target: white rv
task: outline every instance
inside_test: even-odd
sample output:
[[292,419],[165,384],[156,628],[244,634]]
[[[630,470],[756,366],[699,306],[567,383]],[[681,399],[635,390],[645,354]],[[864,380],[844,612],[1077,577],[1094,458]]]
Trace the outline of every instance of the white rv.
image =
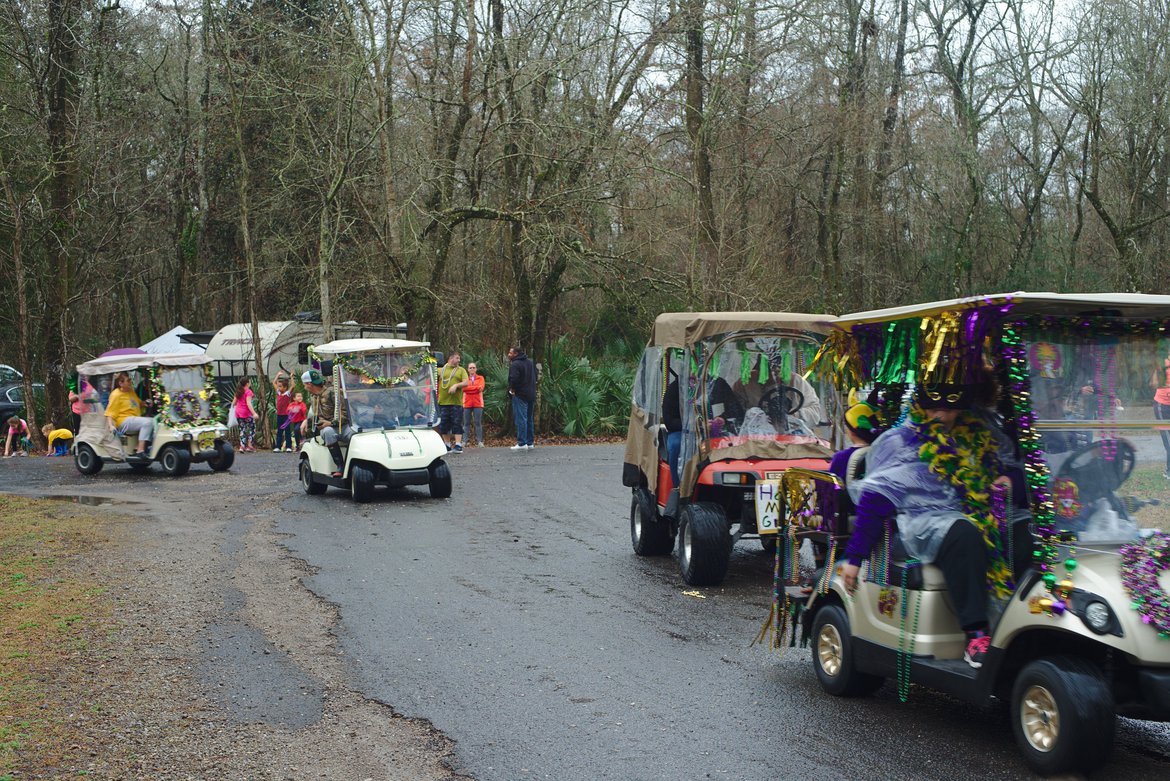
[[[319,321],[305,320],[267,321],[258,323],[262,361],[266,376],[272,378],[282,369],[294,376],[311,367],[308,347],[326,342],[323,325]],[[256,364],[251,323],[236,323],[222,327],[208,343],[206,352],[217,378],[221,383],[247,375],[256,376]],[[334,339],[372,337],[402,338],[405,334],[406,324],[394,326],[365,325],[349,322],[334,326]]]

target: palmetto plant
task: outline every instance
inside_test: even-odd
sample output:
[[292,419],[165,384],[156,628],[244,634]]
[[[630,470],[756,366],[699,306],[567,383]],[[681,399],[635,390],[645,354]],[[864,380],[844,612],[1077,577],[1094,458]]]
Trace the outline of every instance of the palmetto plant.
[[[621,432],[625,427],[630,405],[630,389],[640,345],[631,346],[619,341],[608,346],[600,357],[593,360],[579,355],[564,336],[546,349],[538,391],[537,424],[539,433],[578,437]],[[485,376],[484,414],[486,422],[500,430],[510,425],[511,403],[507,390],[509,362],[502,354],[484,353],[474,357],[480,373]],[[471,360],[469,352],[465,352],[465,360]]]

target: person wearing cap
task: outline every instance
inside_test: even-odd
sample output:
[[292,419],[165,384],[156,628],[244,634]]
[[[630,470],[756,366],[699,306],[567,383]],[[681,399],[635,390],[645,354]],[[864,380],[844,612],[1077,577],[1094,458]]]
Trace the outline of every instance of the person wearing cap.
[[336,423],[336,407],[334,391],[332,387],[318,370],[312,369],[303,373],[300,379],[312,397],[312,404],[309,418],[301,423],[301,434],[308,435],[310,418],[314,421],[317,432],[333,458],[336,468],[331,475],[336,478],[341,477],[344,463],[344,457],[341,451]]
[[[1019,501],[1027,501],[1022,471],[1001,459],[1003,439],[988,415],[975,410],[980,384],[922,384],[906,421],[876,437],[868,452],[865,477],[850,486],[850,495],[856,502],[857,512],[841,571],[847,590],[855,590],[861,562],[877,549],[886,523],[896,517],[898,538],[908,557],[937,565],[943,572],[953,607],[968,639],[964,659],[976,669],[981,666],[989,647],[988,591],[993,575],[1003,577],[1002,561],[996,561],[974,516],[976,496],[964,486],[977,486],[985,510],[992,483],[1013,487],[1012,496]],[[960,462],[954,471],[965,477],[940,476],[942,457]],[[853,419],[860,433],[864,431],[865,413],[859,409]]]

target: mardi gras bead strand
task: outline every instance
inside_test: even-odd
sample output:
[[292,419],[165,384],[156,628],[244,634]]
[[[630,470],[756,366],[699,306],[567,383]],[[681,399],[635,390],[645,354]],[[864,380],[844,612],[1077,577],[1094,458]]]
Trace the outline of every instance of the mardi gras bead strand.
[[909,596],[908,581],[911,568],[919,566],[920,562],[916,559],[908,559],[902,572],[901,593],[899,649],[897,663],[898,693],[900,702],[907,703],[910,681],[912,660],[919,623],[921,603],[921,592],[916,592],[915,609],[910,632],[907,636],[906,626],[909,608]]
[[1138,612],[1143,623],[1153,628],[1162,639],[1170,639],[1170,596],[1160,587],[1159,577],[1170,568],[1170,534],[1159,531],[1146,540],[1125,546],[1121,550],[1121,577],[1123,586],[1131,598],[1131,607]]

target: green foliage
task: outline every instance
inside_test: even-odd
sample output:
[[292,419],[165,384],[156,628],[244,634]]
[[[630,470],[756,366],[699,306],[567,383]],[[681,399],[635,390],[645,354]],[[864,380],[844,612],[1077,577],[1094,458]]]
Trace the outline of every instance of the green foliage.
[[538,423],[543,433],[557,433],[576,437],[618,433],[624,428],[629,409],[630,389],[635,365],[629,358],[629,344],[624,341],[610,346],[596,363],[575,354],[566,337],[562,337],[549,346],[545,353],[544,369],[539,388]]

